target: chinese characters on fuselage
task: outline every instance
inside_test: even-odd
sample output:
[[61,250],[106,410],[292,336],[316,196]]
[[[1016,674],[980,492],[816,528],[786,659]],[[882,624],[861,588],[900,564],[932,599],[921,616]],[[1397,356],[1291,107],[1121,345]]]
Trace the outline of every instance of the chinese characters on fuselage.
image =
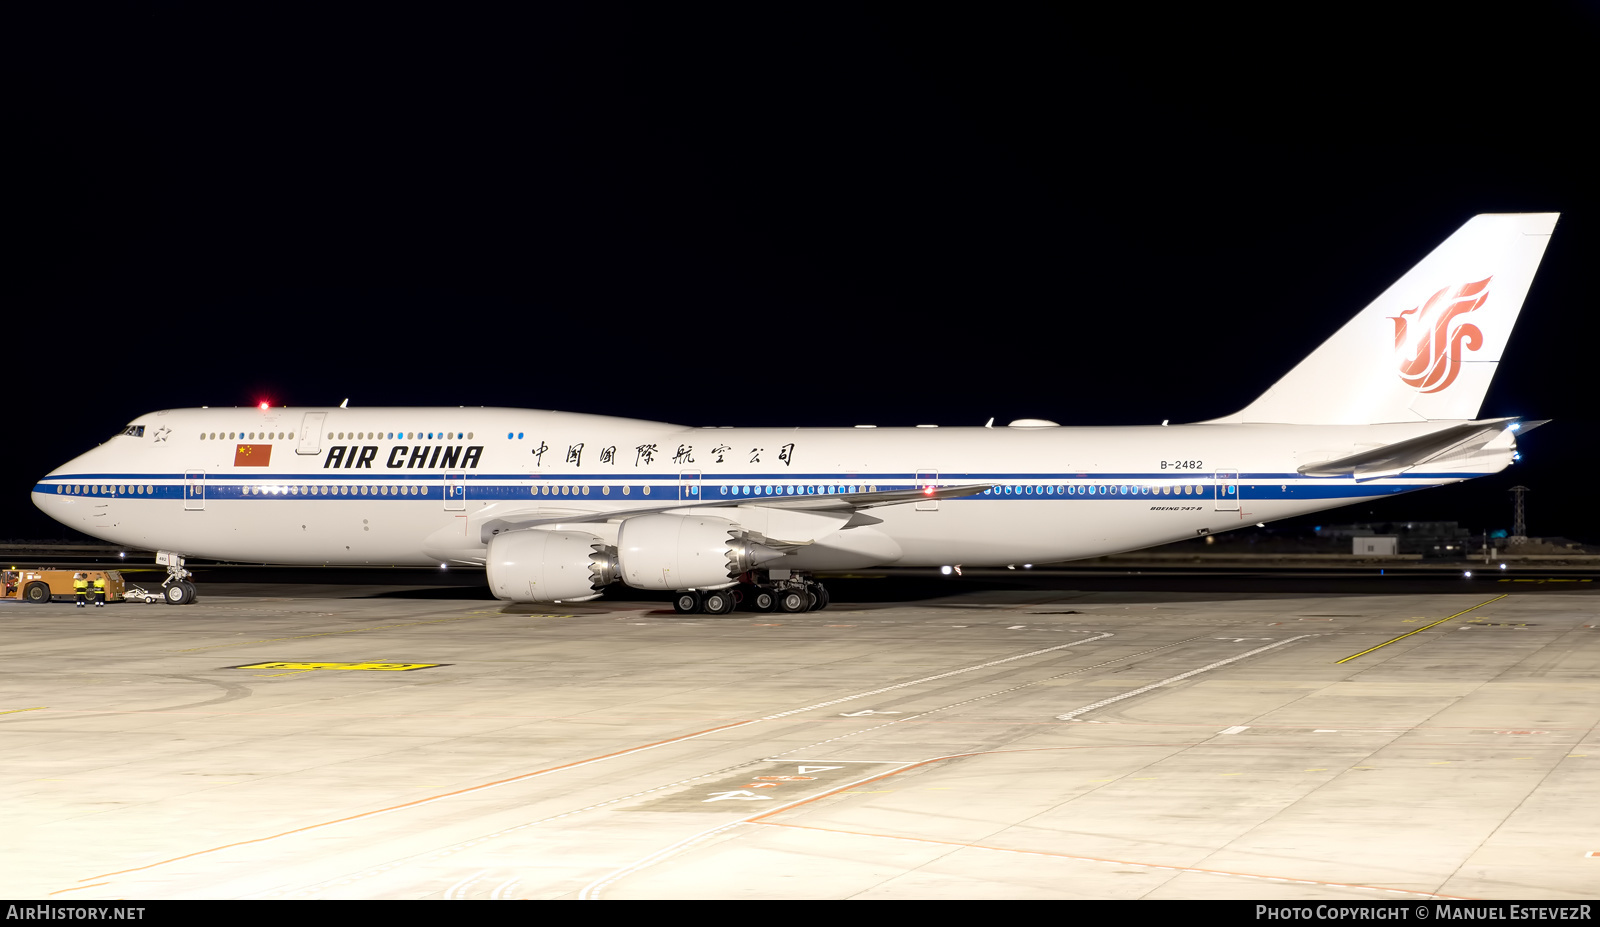
[[[653,465],[658,456],[664,456],[657,442],[636,445],[634,468]],[[676,465],[696,463],[693,444],[678,444],[672,455],[671,462]],[[587,442],[573,442],[568,444],[563,463],[582,467],[582,456]],[[709,452],[713,456],[709,463],[719,464],[728,463],[727,455],[735,449],[725,444],[719,444]],[[793,465],[796,446],[793,442],[781,446],[778,450],[777,459],[787,466]],[[617,445],[611,445],[600,449],[598,463],[615,466],[617,462]],[[529,451],[535,458],[535,467],[542,466],[542,457],[551,449],[546,442],[541,441]],[[751,447],[748,452],[749,463],[760,463],[762,454],[766,453],[766,447]]]
[[[483,446],[433,445],[396,445],[389,449],[382,465],[389,469],[434,469],[443,468],[476,469],[482,460]],[[331,446],[325,454],[323,469],[374,469],[382,449],[378,445],[351,446]],[[662,453],[655,443],[638,445],[635,449],[635,468],[652,465]],[[582,468],[586,442],[574,442],[567,445],[563,463]],[[670,459],[674,465],[695,464],[694,445],[680,443]],[[712,449],[709,464],[722,464],[730,462],[727,456],[734,449],[724,443]],[[617,462],[617,445],[609,445],[599,450],[598,463],[614,467]],[[786,466],[793,466],[796,444],[790,443],[779,447],[777,457]],[[529,452],[535,457],[535,467],[541,466],[543,456],[550,451],[550,446],[542,441]],[[767,448],[753,447],[748,451],[749,463],[759,463]]]

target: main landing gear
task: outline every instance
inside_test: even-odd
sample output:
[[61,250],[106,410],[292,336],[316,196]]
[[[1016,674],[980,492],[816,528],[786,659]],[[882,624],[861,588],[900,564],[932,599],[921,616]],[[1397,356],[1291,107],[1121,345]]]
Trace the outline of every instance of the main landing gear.
[[777,580],[749,572],[737,586],[707,591],[685,590],[676,593],[672,603],[677,614],[705,614],[723,616],[740,607],[750,611],[796,613],[820,610],[828,606],[830,599],[825,586],[805,576],[791,573],[790,578]]
[[156,564],[167,566],[168,576],[163,583],[163,597],[169,605],[183,605],[192,604],[197,598],[197,588],[191,580],[192,574],[184,568],[184,557],[165,551],[157,551]]

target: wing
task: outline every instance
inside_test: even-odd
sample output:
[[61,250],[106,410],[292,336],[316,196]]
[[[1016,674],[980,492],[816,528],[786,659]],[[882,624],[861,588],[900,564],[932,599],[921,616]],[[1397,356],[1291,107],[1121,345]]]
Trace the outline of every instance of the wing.
[[994,484],[966,484],[968,485],[871,492],[817,494],[756,500],[687,502],[683,501],[605,509],[587,509],[530,505],[513,509],[502,509],[492,506],[483,510],[485,517],[478,525],[481,540],[486,543],[490,537],[502,531],[551,525],[619,521],[638,515],[719,508],[756,507],[813,512],[846,519],[861,510],[882,506],[973,496],[992,488]]

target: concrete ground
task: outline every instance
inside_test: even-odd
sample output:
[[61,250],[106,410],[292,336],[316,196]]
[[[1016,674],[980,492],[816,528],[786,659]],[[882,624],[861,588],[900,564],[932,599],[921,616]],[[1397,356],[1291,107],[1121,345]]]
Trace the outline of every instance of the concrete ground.
[[1368,899],[1600,897],[1600,600],[1585,586],[1486,582],[1423,593],[1002,589],[946,584],[899,602],[836,593],[833,608],[801,615],[678,616],[650,601],[606,601],[541,609],[486,601],[470,591],[408,587],[205,583],[196,606],[0,604],[0,896],[51,898],[1147,898]]

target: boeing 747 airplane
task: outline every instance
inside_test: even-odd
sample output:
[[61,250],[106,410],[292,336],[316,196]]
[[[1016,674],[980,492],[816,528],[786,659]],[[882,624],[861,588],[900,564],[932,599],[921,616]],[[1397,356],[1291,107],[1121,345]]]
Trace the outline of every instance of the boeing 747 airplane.
[[38,481],[31,494],[36,506],[67,526],[116,544],[158,551],[167,602],[186,605],[197,595],[185,557],[286,564],[483,566],[494,596],[514,602],[581,601],[599,596],[610,583],[673,593],[677,610],[724,614],[739,604],[797,612],[829,603],[815,572],[881,566],[995,565],[1073,560],[1132,550],[1496,473],[1516,459],[1516,434],[1540,423],[1476,416],[1558,217],[1548,214],[1477,215],[1246,408],[1213,421],[1172,426],[1068,427],[1031,419],[1000,427],[695,428],[597,415],[495,408],[203,408],[153,412]]

